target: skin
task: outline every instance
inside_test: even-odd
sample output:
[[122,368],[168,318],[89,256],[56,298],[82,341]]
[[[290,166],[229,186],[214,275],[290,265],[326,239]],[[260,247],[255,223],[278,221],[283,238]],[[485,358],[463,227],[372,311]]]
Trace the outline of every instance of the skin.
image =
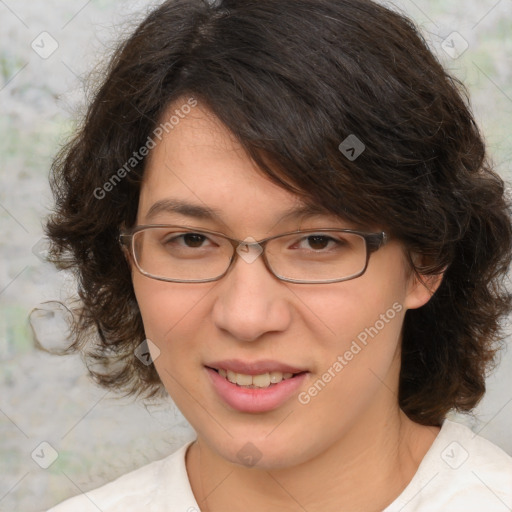
[[[154,363],[164,386],[197,433],[197,440],[187,451],[186,464],[192,488],[202,511],[270,511],[379,511],[392,502],[409,483],[440,429],[418,425],[407,418],[398,405],[401,328],[406,310],[425,305],[440,282],[430,282],[428,287],[418,282],[407,266],[402,246],[394,239],[371,256],[367,272],[357,279],[333,284],[300,285],[281,282],[269,273],[260,258],[250,264],[239,258],[226,276],[217,282],[196,284],[170,283],[147,278],[133,268],[133,282],[147,336],[161,351]],[[255,166],[224,126],[200,103],[151,151],[140,196],[137,224],[159,223],[180,224],[218,231],[242,240],[249,236],[257,240],[289,230],[324,227],[357,228],[329,214],[282,219],[286,210],[302,205],[298,197],[268,180]],[[233,358],[248,360],[272,359],[310,370],[300,391],[306,391],[347,350],[360,332],[371,326],[396,302],[403,308],[307,405],[300,404],[295,395],[275,410],[263,413],[242,413],[230,408],[214,391],[203,364],[210,361]],[[170,211],[147,217],[152,204],[163,199],[176,199],[216,210],[212,218],[197,218]],[[236,453],[250,441],[262,455],[253,467],[243,467]]]

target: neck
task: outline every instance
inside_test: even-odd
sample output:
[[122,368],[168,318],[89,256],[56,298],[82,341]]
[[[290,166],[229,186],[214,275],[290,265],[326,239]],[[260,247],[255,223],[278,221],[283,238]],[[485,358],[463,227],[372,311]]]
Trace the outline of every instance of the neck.
[[284,469],[272,469],[246,468],[226,461],[211,449],[200,437],[190,448],[187,454],[187,467],[193,491],[201,509],[206,512],[214,512],[225,510],[249,512],[272,509],[284,512],[302,510],[327,512],[344,510],[369,512],[380,511],[394,501],[411,480],[439,431],[439,427],[424,427],[413,422],[397,407],[384,416],[381,407],[376,413],[368,412],[333,445],[327,450],[302,464]]

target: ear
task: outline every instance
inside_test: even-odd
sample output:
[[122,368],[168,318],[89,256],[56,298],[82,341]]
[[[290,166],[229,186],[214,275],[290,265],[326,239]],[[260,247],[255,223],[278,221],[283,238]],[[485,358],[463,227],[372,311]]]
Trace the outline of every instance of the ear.
[[[411,269],[409,278],[407,294],[404,305],[406,309],[416,309],[425,305],[431,298],[440,286],[444,276],[445,269],[438,273],[429,275],[422,274],[418,274]],[[425,267],[423,259],[420,255],[414,254],[411,257],[411,262],[418,268]]]

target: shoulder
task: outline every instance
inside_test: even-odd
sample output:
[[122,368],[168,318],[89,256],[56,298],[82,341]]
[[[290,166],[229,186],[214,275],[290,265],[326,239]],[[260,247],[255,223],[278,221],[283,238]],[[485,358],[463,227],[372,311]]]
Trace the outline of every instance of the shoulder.
[[180,512],[194,509],[197,505],[193,496],[186,470],[185,461],[185,455],[191,441],[172,454],[165,458],[151,463],[124,475],[113,481],[99,488],[86,492],[67,500],[52,508],[47,512],[96,512],[100,510],[104,512],[123,512],[139,510],[157,511],[164,510],[170,499]]
[[512,509],[512,458],[495,444],[476,434],[466,426],[446,419],[440,432],[420,465],[416,474],[403,492],[393,504],[386,508],[385,512],[394,512],[398,510],[405,512],[431,512],[441,510],[465,510],[465,512],[498,512]]

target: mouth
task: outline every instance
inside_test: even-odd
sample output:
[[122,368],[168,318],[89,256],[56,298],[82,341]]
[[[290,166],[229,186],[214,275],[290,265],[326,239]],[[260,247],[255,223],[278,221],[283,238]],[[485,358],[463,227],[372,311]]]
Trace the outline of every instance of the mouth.
[[277,385],[286,380],[292,379],[308,372],[304,371],[292,372],[272,371],[256,374],[249,374],[236,372],[230,369],[210,367],[206,367],[216,372],[222,377],[231,383],[236,385],[239,387],[249,389],[266,389]]
[[226,405],[239,412],[248,413],[262,413],[271,411],[283,406],[295,396],[303,386],[310,372],[274,361],[245,362],[240,360],[227,360],[209,364],[204,367],[214,390]]
[[225,359],[216,361],[208,361],[204,367],[214,390],[224,403],[232,409],[246,413],[262,413],[271,411],[283,406],[292,399],[304,385],[310,373],[304,366],[296,367],[277,360],[264,360],[250,361],[239,359]]

